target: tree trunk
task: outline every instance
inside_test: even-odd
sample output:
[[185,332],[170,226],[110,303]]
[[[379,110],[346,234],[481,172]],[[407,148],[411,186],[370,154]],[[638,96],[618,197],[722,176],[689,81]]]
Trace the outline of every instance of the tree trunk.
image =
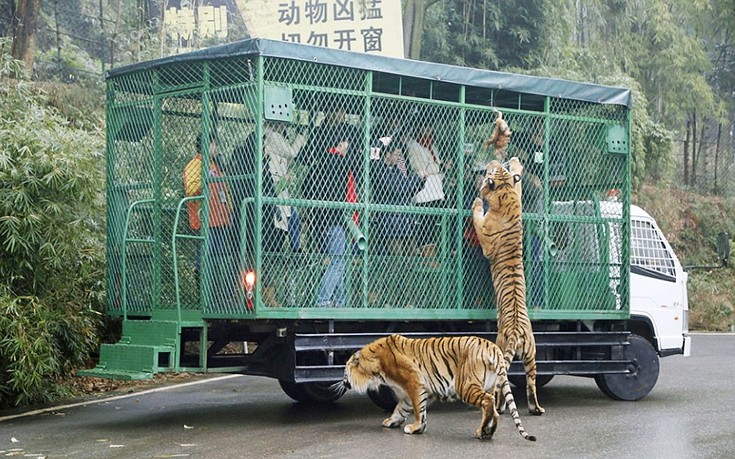
[[38,15],[40,11],[41,0],[18,0],[16,12],[13,22],[13,40],[12,55],[14,59],[22,60],[25,64],[26,70],[30,75],[33,65]]
[[691,185],[695,187],[697,180],[696,178],[697,174],[697,163],[698,159],[697,154],[697,118],[696,113],[692,113],[692,140],[691,144],[692,150],[691,173],[690,175]]
[[706,183],[707,171],[707,158],[706,135],[707,119],[706,117],[701,120],[701,126],[699,138],[699,143],[697,157],[698,173],[705,178]]
[[410,54],[410,48],[412,32],[414,23],[415,9],[415,5],[413,0],[408,0],[405,4],[403,12],[403,31],[404,53],[404,57],[408,58]]
[[713,173],[714,177],[713,184],[713,191],[715,194],[719,194],[718,179],[718,172],[719,154],[720,146],[722,131],[722,124],[720,121],[718,124],[718,129],[717,133],[715,149],[714,168]]
[[684,185],[687,186],[689,185],[689,148],[691,128],[691,121],[689,118],[686,123],[686,136],[683,147],[684,173]]
[[428,8],[439,2],[439,0],[407,0],[404,6],[403,13],[404,58],[420,60],[421,48],[425,14]]
[[414,22],[412,27],[409,46],[408,45],[409,52],[406,58],[418,60],[420,59],[421,45],[421,41],[423,29],[425,13],[425,0],[412,0],[414,11]]

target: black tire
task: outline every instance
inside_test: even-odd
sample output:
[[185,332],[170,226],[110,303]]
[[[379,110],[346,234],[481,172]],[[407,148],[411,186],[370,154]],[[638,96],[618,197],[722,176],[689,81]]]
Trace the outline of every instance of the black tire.
[[398,401],[392,389],[386,385],[382,385],[376,390],[368,390],[368,395],[372,402],[382,409],[388,412],[393,412],[396,406]]
[[294,383],[287,381],[279,380],[279,383],[284,393],[297,402],[319,404],[331,403],[340,398],[344,393],[331,387],[335,382],[322,382]]
[[594,376],[597,385],[604,394],[613,399],[623,401],[637,401],[648,395],[655,385],[659,375],[659,358],[652,344],[643,337],[633,334],[628,337],[629,344],[626,348],[627,358],[631,360],[629,374],[602,374]]
[[[526,388],[526,375],[518,376],[512,375],[508,375],[508,379],[510,383],[514,386],[518,388]],[[541,374],[537,374],[536,379],[536,387],[538,388],[543,387],[549,383],[553,379],[554,375]]]

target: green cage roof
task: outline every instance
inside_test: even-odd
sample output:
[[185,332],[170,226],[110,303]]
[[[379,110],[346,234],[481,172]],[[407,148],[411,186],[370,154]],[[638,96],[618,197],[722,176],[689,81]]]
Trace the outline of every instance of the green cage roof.
[[261,38],[238,41],[226,44],[113,69],[107,71],[107,79],[139,71],[159,68],[170,64],[231,58],[263,56],[321,63],[331,65],[381,72],[403,76],[490,89],[506,90],[516,92],[603,104],[623,105],[630,108],[632,104],[632,94],[628,89],[544,77],[540,77],[477,69],[353,52]]

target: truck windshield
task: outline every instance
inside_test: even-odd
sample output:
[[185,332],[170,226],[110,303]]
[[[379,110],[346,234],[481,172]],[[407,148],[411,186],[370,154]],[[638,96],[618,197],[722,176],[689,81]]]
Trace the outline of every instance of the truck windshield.
[[674,260],[671,255],[656,229],[649,222],[632,220],[631,225],[631,264],[649,270],[655,271],[672,277],[676,276]]

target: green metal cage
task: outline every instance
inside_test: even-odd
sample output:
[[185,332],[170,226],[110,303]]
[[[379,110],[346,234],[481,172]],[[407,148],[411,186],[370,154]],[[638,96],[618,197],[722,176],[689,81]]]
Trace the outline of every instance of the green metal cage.
[[481,147],[490,134],[499,109],[513,132],[507,156],[518,156],[524,166],[524,248],[528,305],[532,319],[615,319],[628,317],[630,156],[630,91],[623,89],[365,55],[268,40],[253,39],[113,70],[107,77],[107,191],[108,213],[107,272],[109,313],[125,317],[164,316],[180,320],[219,319],[482,320],[495,318],[495,302],[488,264],[477,247],[469,220],[471,203],[478,193],[478,180],[495,151]]

